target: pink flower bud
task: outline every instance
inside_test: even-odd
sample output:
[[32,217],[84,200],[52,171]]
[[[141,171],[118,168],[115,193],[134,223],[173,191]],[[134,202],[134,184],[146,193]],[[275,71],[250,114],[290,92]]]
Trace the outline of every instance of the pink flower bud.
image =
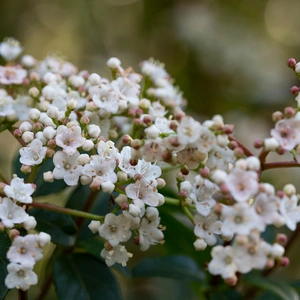
[[209,176],[210,172],[209,168],[205,167],[201,169],[200,170],[199,174],[203,177],[205,177],[205,178]]
[[290,263],[290,261],[288,257],[282,257],[280,261],[280,265],[283,267],[285,267],[289,265]]
[[128,145],[132,140],[132,138],[127,134],[122,137],[122,142],[124,145]]
[[242,148],[238,147],[237,146],[234,150],[234,154],[237,158],[241,158],[244,157],[244,152]]
[[140,245],[140,240],[139,236],[135,236],[134,239],[135,246],[136,245]]
[[273,113],[272,116],[272,120],[275,122],[277,122],[283,119],[284,117],[283,113],[279,111],[277,111]]
[[289,118],[294,116],[295,112],[295,109],[291,107],[286,107],[284,110],[284,114]]
[[226,124],[223,128],[223,133],[228,134],[232,134],[234,129],[234,125],[230,124]]
[[278,235],[277,233],[276,239],[276,243],[277,241],[280,245],[284,246],[286,244],[287,240],[287,235],[280,233]]
[[11,229],[9,232],[9,236],[12,240],[13,239],[21,234],[20,233],[17,229]]
[[152,117],[148,115],[143,118],[143,122],[148,126],[150,126],[152,123]]
[[296,65],[297,62],[296,61],[294,58],[289,58],[287,62],[287,66],[290,68],[293,68],[294,69]]
[[261,140],[255,140],[254,143],[254,147],[258,149],[262,147],[263,145],[263,141]]
[[15,137],[20,138],[22,135],[22,131],[19,129],[15,129],[13,134],[14,134]]
[[237,276],[236,275],[232,275],[234,276],[225,279],[224,281],[227,285],[231,286],[235,286],[237,284],[238,280]]
[[296,96],[297,96],[299,92],[299,88],[296,86],[292,86],[290,89],[291,94],[295,95]]

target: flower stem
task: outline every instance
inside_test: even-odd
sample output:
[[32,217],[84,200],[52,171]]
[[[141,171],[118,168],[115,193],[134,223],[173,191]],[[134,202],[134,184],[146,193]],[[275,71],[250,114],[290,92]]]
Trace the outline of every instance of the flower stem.
[[186,214],[193,224],[194,224],[194,218],[188,207],[182,207],[183,210],[185,214]]
[[245,155],[249,157],[249,156],[253,156],[252,152],[241,143],[235,138],[231,136],[228,137],[230,141],[233,141],[237,143],[239,147],[243,149]]
[[30,206],[47,210],[54,211],[60,213],[78,217],[85,218],[89,219],[102,221],[104,218],[104,216],[101,216],[89,213],[82,211],[66,208],[46,203],[33,202],[27,205],[29,205]]
[[262,166],[262,170],[272,169],[281,168],[299,167],[300,167],[300,164],[298,162],[292,161],[287,161],[285,162],[276,162],[264,163]]
[[181,206],[180,200],[169,197],[164,197],[165,199],[165,203],[170,205],[177,206]]

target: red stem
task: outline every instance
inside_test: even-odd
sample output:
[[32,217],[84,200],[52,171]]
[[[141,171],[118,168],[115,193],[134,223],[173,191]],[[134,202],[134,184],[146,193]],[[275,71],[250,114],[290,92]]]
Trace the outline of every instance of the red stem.
[[232,141],[236,142],[240,148],[242,148],[246,156],[254,156],[251,151],[247,148],[235,138],[231,136],[228,136],[229,140]]

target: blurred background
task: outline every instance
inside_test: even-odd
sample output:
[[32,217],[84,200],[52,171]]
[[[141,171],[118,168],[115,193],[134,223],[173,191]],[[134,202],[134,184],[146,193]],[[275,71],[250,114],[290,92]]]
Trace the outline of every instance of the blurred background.
[[[109,76],[105,61],[112,56],[120,58],[124,67],[131,66],[138,71],[139,61],[153,57],[165,63],[167,69],[188,100],[188,112],[200,120],[210,118],[215,114],[222,114],[226,122],[236,124],[235,134],[243,143],[251,148],[254,139],[267,137],[272,126],[271,115],[273,111],[297,104],[289,91],[290,86],[299,84],[296,77],[286,66],[287,58],[294,57],[300,61],[300,24],[299,20],[300,0],[139,0],[28,0],[24,1],[10,0],[0,0],[0,39],[11,36],[19,40],[24,46],[25,52],[41,60],[48,54],[60,54],[80,68],[99,73],[102,77]],[[282,170],[265,172],[263,179],[269,179],[278,189],[288,182],[292,182],[300,188],[298,170]],[[299,265],[291,267],[286,275],[295,274]],[[14,141],[11,137],[6,136],[5,143]],[[0,150],[3,154],[4,146],[0,144]],[[13,152],[6,154],[11,157]]]

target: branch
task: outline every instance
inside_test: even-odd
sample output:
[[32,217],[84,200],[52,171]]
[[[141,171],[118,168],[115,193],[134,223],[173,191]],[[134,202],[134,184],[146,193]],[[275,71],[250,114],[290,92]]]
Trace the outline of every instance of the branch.
[[285,168],[296,167],[300,167],[300,164],[298,162],[292,161],[287,161],[285,162],[274,162],[266,163],[262,164],[262,170],[272,169],[279,168]]
[[229,140],[232,141],[236,142],[240,148],[242,148],[246,156],[254,156],[251,151],[247,148],[235,138],[231,136],[228,136]]
[[45,203],[33,202],[26,205],[30,206],[35,207],[47,210],[54,211],[60,213],[74,216],[84,218],[95,220],[103,221],[104,217],[105,216],[101,216],[89,213],[83,211],[75,210],[63,207],[57,206],[51,204]]

